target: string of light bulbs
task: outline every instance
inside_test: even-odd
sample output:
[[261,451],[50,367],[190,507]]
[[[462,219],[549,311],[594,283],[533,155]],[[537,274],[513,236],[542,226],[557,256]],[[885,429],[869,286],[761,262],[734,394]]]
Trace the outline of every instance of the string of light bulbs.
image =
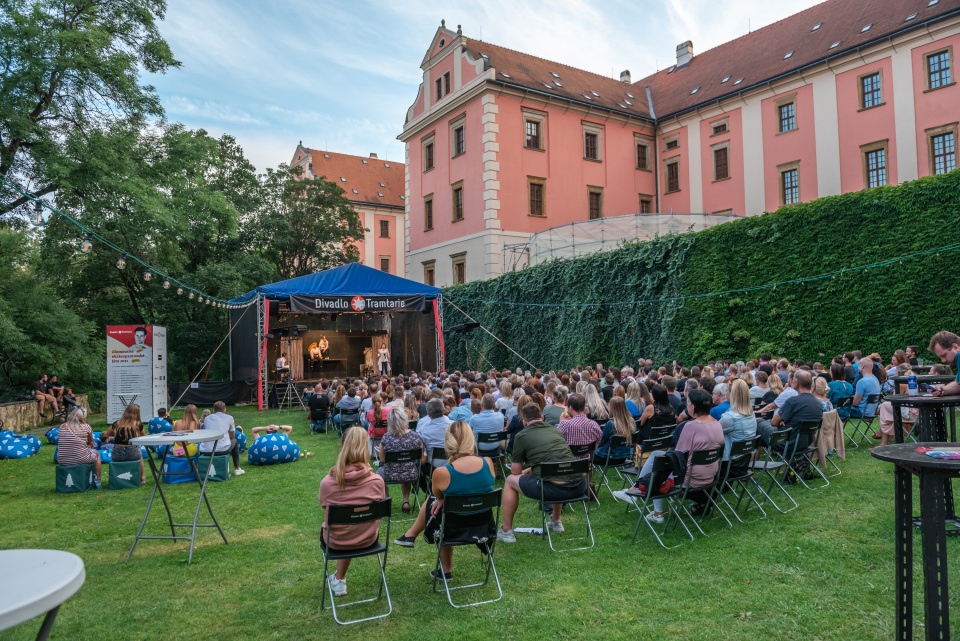
[[118,270],[125,270],[129,260],[139,264],[144,269],[143,278],[144,282],[151,282],[155,276],[162,278],[162,287],[166,290],[175,289],[177,295],[187,294],[188,299],[217,308],[228,309],[242,309],[256,303],[257,297],[244,304],[233,304],[224,299],[210,296],[172,277],[127,251],[115,245],[95,231],[87,227],[69,215],[57,209],[41,199],[35,197],[0,177],[0,182],[9,189],[18,193],[34,203],[34,213],[32,219],[34,226],[39,227],[44,225],[44,209],[50,210],[51,215],[57,215],[70,222],[85,234],[80,246],[80,252],[87,254],[91,252],[95,241],[118,253],[119,257],[115,264]]
[[904,262],[903,261],[960,249],[960,244],[955,244],[913,253],[870,264],[846,268],[813,276],[792,279],[748,287],[738,288],[702,294],[685,295],[652,299],[612,302],[584,303],[536,303],[468,298],[449,294],[444,294],[444,300],[479,303],[490,305],[500,305],[548,308],[576,308],[630,306],[634,305],[663,303],[691,299],[696,299],[751,292],[768,289],[775,289],[779,286],[797,284],[828,279],[834,279],[847,273],[852,273]]

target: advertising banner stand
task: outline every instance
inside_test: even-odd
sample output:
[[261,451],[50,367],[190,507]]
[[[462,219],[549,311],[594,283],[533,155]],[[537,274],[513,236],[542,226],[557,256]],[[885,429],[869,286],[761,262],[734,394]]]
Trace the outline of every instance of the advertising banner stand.
[[108,326],[106,340],[107,376],[107,422],[112,423],[120,418],[128,404],[135,403],[140,406],[141,420],[145,422],[156,415],[156,409],[167,406],[167,372],[166,331],[165,327],[153,325],[127,325],[123,326]]

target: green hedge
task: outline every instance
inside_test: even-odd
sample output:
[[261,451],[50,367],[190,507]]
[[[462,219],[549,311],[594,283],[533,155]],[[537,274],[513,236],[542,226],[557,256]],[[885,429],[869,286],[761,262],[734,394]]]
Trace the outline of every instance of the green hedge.
[[[792,283],[752,292],[651,303],[634,302],[700,295],[797,279],[871,264],[960,242],[960,170],[949,174],[792,205],[771,213],[722,224],[709,230],[625,244],[618,249],[575,259],[557,260],[492,279],[445,288],[444,322],[448,327],[468,320],[449,303],[455,304],[540,368],[562,368],[594,362],[633,363],[640,355],[658,360],[678,358],[688,361],[730,357],[752,357],[766,350],[787,357],[817,360],[850,349],[881,352],[886,359],[893,350],[914,342],[924,348],[930,336],[940,329],[957,330],[960,313],[960,283],[954,266],[960,259],[959,249],[800,284]],[[447,368],[530,367],[480,329],[470,333],[469,354],[462,333],[446,336]],[[564,303],[573,307],[511,305],[506,303]]]

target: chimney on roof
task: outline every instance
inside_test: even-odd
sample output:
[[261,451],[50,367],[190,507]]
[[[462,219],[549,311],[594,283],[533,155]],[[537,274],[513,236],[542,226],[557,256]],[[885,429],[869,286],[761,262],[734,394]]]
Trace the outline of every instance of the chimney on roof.
[[370,153],[369,156],[372,159],[377,159],[378,157],[377,153]]
[[629,70],[623,70],[620,75],[620,81],[629,84],[631,83],[631,74]]
[[676,46],[677,60],[677,66],[683,66],[688,64],[693,59],[694,55],[692,41],[688,40]]

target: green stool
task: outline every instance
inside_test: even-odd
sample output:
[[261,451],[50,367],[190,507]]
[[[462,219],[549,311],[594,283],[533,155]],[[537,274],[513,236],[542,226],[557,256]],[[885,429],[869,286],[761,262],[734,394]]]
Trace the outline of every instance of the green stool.
[[58,465],[56,469],[56,493],[69,493],[84,492],[94,489],[95,464],[83,464],[70,466],[62,465]]
[[[213,466],[210,470],[209,481],[228,481],[231,477],[231,458],[229,455],[213,456]],[[211,457],[200,454],[197,459],[197,468],[202,480],[204,476]]]
[[110,462],[108,476],[109,480],[109,490],[115,490],[137,488],[141,486],[141,473],[139,461],[125,461],[123,462]]

